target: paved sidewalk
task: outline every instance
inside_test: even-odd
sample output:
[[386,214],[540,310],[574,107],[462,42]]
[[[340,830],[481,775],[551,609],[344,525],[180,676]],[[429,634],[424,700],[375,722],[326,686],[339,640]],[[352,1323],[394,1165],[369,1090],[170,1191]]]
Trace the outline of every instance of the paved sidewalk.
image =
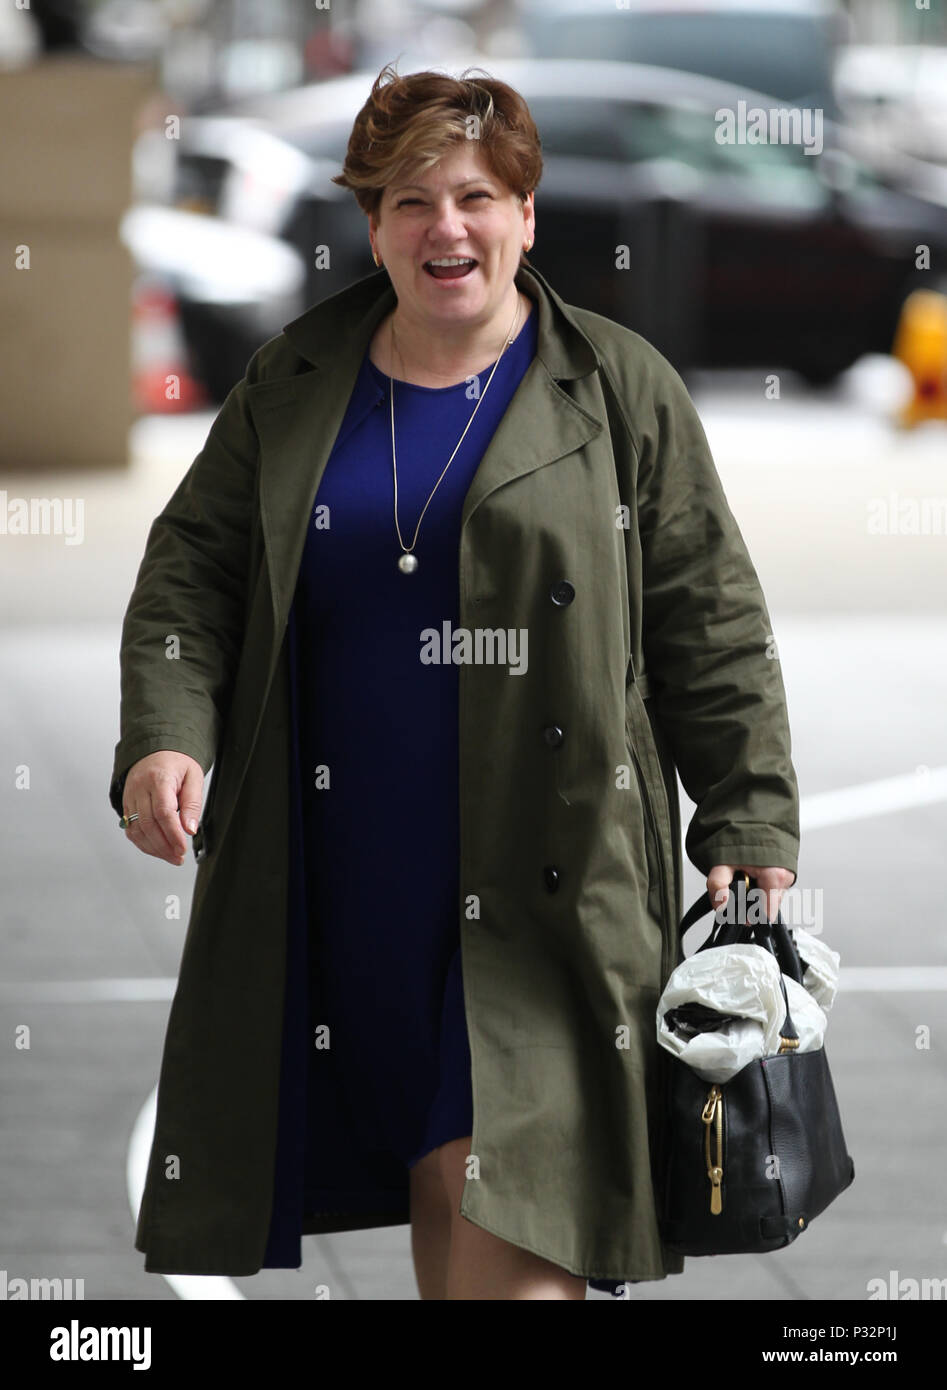
[[[3,1163],[0,1167],[0,1267],[9,1275],[84,1278],[86,1299],[144,1300],[194,1295],[142,1270],[128,1195],[128,1144],[156,1081],[169,1005],[167,993],[150,1000],[49,998],[52,982],[174,981],[196,872],[192,858],[179,870],[134,853],[118,831],[106,795],[118,718],[119,625],[150,524],[204,438],[212,416],[140,423],[133,440],[136,460],[128,478],[4,479],[7,492],[85,498],[85,540],[70,548],[58,536],[0,537],[2,740],[7,771],[0,794],[4,850],[0,904],[4,965],[0,997],[0,1031],[9,1041],[23,1024],[30,1028],[30,1049],[7,1050],[3,1066]],[[858,795],[844,818],[805,833],[799,882],[823,889],[825,939],[842,954],[842,990],[829,1020],[828,1050],[856,1172],[856,1184],[791,1247],[767,1256],[689,1260],[683,1275],[633,1288],[632,1300],[867,1300],[870,1278],[947,1276],[947,1211],[942,1198],[947,1102],[945,991],[845,989],[845,967],[947,966],[943,916],[947,803],[941,800],[859,818]],[[826,433],[819,409],[794,405],[777,444],[750,408],[711,396],[701,405],[727,488],[759,565],[775,625],[790,703],[796,764],[804,797],[947,765],[947,618],[943,611],[945,537],[901,538],[883,560],[852,521],[836,547],[826,543],[826,517],[849,517],[888,480],[875,424],[853,417],[850,432]],[[407,1227],[304,1238],[302,1271],[270,1271],[231,1283],[245,1299],[308,1299],[324,1283],[334,1299],[416,1299]],[[901,491],[936,492],[933,447],[925,438],[887,461]],[[793,532],[772,525],[776,504],[791,508]],[[29,768],[29,790],[14,787],[14,770]],[[705,886],[689,866],[688,901]],[[759,476],[766,469],[769,504],[760,502]],[[930,1028],[930,1048],[917,1046],[922,1028]],[[876,455],[860,453],[875,438]]]

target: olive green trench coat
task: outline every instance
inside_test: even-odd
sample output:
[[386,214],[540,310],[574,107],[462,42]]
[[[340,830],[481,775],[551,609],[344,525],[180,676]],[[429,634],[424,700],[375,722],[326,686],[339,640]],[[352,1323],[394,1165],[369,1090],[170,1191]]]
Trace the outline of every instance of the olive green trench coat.
[[[703,874],[719,861],[797,868],[798,804],[784,689],[759,580],[726,500],[698,417],[679,375],[645,340],[608,319],[564,303],[537,271],[522,265],[516,283],[537,302],[538,349],[483,457],[464,500],[458,557],[460,626],[472,632],[515,629],[528,637],[526,670],[459,655],[460,935],[474,1107],[472,1155],[460,1210],[468,1220],[579,1275],[605,1279],[661,1279],[684,1265],[660,1240],[661,1068],[655,1017],[659,994],[678,958],[683,864],[675,766],[695,807],[685,853]],[[396,299],[384,270],[311,308],[258,350],[217,415],[205,444],[152,528],[125,618],[121,646],[121,720],[109,796],[122,813],[122,775],[137,759],[162,748],[188,753],[212,774],[194,847],[198,870],[160,1075],[155,1136],[135,1241],[150,1272],[247,1275],[261,1269],[273,1200],[286,942],[290,704],[286,625],[316,491],[373,330]],[[358,1214],[303,1213],[305,1233],[385,1224]],[[167,659],[169,636],[180,638],[179,659]]]

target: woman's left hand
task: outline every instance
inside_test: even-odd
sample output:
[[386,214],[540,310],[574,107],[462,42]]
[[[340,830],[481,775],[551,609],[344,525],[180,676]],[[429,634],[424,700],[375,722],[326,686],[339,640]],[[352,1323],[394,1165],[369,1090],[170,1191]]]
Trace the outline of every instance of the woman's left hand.
[[728,865],[714,865],[707,878],[707,889],[715,909],[726,901],[728,891],[735,872],[741,871],[751,876],[756,882],[758,888],[766,894],[766,913],[768,921],[773,922],[778,912],[780,899],[785,891],[795,880],[796,875],[783,867],[763,867],[744,864]]

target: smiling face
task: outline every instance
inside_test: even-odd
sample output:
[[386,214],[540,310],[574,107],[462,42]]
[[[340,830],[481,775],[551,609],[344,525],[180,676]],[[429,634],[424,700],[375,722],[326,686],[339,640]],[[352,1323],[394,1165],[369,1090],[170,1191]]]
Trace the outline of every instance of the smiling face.
[[[533,194],[524,202],[493,174],[474,140],[463,140],[449,150],[437,164],[421,172],[408,172],[386,188],[377,214],[369,218],[371,245],[388,272],[398,299],[399,311],[413,321],[442,327],[462,321],[473,326],[490,322],[505,305],[511,305],[512,284],[524,246],[534,239]],[[432,262],[459,259],[465,263],[458,267],[432,267]]]

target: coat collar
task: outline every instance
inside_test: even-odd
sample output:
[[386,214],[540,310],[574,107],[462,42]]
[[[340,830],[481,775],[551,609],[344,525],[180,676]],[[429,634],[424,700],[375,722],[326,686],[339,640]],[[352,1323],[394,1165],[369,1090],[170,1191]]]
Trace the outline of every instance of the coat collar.
[[[284,327],[283,336],[312,370],[258,380],[246,386],[246,399],[260,446],[259,487],[261,526],[271,582],[274,634],[271,662],[275,662],[279,639],[289,615],[315,497],[375,328],[397,301],[387,273],[379,271],[313,307]],[[464,500],[461,521],[461,547],[469,519],[486,496],[507,483],[578,450],[604,428],[604,424],[576,403],[557,383],[588,375],[600,365],[595,349],[566,306],[534,268],[521,266],[514,280],[535,301],[539,315],[535,355],[483,455]]]
[[[363,355],[378,324],[394,307],[397,300],[387,272],[383,268],[317,305],[284,326],[283,332],[299,355],[316,367],[323,368],[332,364],[338,356],[338,345],[353,340],[359,344]],[[593,345],[572,316],[569,308],[534,267],[521,264],[515,277],[516,285],[537,302],[539,313],[537,355],[554,380],[569,380],[585,376],[599,366],[598,356]]]

